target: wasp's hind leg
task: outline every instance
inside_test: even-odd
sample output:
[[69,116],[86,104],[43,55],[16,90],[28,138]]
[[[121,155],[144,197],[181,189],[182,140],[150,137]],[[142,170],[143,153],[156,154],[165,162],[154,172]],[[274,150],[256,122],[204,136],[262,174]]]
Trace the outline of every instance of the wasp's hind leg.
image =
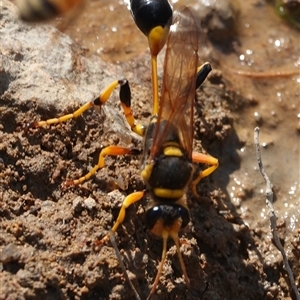
[[[199,173],[198,177],[193,181],[191,185],[192,191],[195,196],[197,196],[196,187],[202,178],[209,176],[212,173],[217,169],[219,164],[218,159],[208,155],[200,153],[194,152],[192,154],[192,158],[193,162],[198,163],[206,164],[210,166],[209,167]],[[207,62],[197,68],[196,83],[196,89],[198,89],[202,84],[212,69],[211,65]]]
[[200,172],[197,178],[192,182],[191,187],[194,196],[196,196],[198,195],[196,189],[197,184],[199,183],[201,179],[208,176],[212,173],[218,168],[219,164],[219,163],[218,159],[212,156],[200,153],[194,152],[192,154],[192,158],[193,162],[198,163],[205,164],[209,165],[209,167]]
[[102,105],[104,105],[117,85],[122,84],[124,80],[117,80],[113,82],[108,86],[101,92],[99,97],[98,97],[93,101],[88,102],[72,113],[56,118],[54,118],[43,121],[28,123],[26,125],[26,129],[32,128],[43,127],[54,124],[65,122],[71,119],[79,117],[79,116],[92,107],[94,107],[99,110],[101,110]]
[[140,124],[136,124],[135,121],[131,108],[131,93],[128,81],[125,79],[121,81],[119,81],[120,85],[120,92],[119,96],[121,103],[122,108],[127,122],[131,128],[131,130],[141,136],[144,136],[145,130],[145,126]]
[[84,112],[93,107],[100,112],[102,107],[107,101],[111,95],[114,89],[120,84],[120,93],[119,95],[121,103],[126,119],[130,126],[133,131],[142,136],[145,130],[143,125],[136,125],[131,109],[131,94],[128,82],[125,78],[121,80],[117,80],[113,82],[105,88],[95,100],[86,103],[78,109],[72,113],[56,118],[54,118],[43,121],[28,123],[25,125],[26,129],[32,128],[43,127],[68,121],[68,120],[76,118],[83,114]]
[[197,71],[196,80],[196,89],[198,89],[202,84],[208,75],[211,71],[212,69],[211,65],[207,62],[205,63],[199,67],[198,67]]

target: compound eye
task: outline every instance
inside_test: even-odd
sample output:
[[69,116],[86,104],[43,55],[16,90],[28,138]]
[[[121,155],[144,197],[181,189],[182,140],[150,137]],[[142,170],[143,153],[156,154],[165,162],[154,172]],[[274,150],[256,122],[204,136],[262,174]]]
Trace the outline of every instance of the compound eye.
[[188,210],[184,207],[179,206],[178,208],[178,212],[181,217],[182,221],[181,229],[182,228],[183,228],[187,226],[190,220],[190,214]]
[[154,206],[148,210],[147,211],[145,216],[145,220],[147,227],[151,230],[159,219],[162,217],[163,211],[160,206]]

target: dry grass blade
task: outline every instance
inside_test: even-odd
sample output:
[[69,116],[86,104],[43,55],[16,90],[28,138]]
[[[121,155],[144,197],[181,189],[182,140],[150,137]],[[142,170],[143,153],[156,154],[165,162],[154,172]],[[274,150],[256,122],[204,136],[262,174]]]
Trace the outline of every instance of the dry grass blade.
[[270,224],[271,230],[275,244],[282,256],[283,260],[284,266],[288,274],[291,286],[295,294],[297,300],[300,300],[300,294],[295,283],[294,276],[290,266],[284,249],[280,241],[276,231],[276,225],[277,217],[274,210],[273,203],[273,197],[272,184],[264,169],[262,161],[260,148],[259,141],[259,129],[257,126],[254,130],[254,143],[255,145],[258,164],[260,171],[263,177],[266,182],[266,202],[269,212],[270,220]]
[[287,70],[283,71],[277,70],[279,71],[265,72],[258,72],[252,71],[254,72],[249,71],[237,70],[232,70],[231,72],[239,75],[251,78],[259,79],[272,78],[288,77],[300,74],[300,71],[297,69],[293,70]]
[[122,268],[122,269],[127,281],[128,281],[131,288],[135,296],[135,299],[137,300],[141,300],[140,296],[139,295],[131,281],[128,275],[124,264],[119,250],[117,246],[114,234],[112,230],[111,229],[109,230],[110,234],[110,239],[111,243],[114,248],[116,255]]

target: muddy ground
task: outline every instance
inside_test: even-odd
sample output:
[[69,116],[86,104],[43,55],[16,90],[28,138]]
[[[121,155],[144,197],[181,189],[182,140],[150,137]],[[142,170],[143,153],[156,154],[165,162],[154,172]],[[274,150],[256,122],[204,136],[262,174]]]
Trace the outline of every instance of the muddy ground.
[[[99,249],[94,242],[104,236],[115,220],[124,197],[134,191],[142,190],[144,186],[139,174],[140,156],[129,156],[106,159],[106,167],[80,186],[66,187],[62,184],[67,179],[80,177],[96,164],[101,147],[113,144],[142,149],[142,141],[128,129],[120,110],[116,91],[100,115],[92,110],[75,120],[44,128],[25,130],[23,125],[34,120],[44,120],[74,111],[79,105],[95,98],[110,81],[126,76],[131,82],[134,114],[139,121],[146,124],[151,112],[151,86],[148,55],[145,38],[139,33],[141,40],[129,40],[128,35],[135,26],[125,5],[114,2],[99,4],[105,15],[101,29],[104,39],[98,38],[103,49],[90,47],[90,38],[79,45],[52,27],[41,25],[32,27],[18,22],[15,8],[8,1],[3,1],[0,29],[3,34],[1,47],[0,150],[0,244],[1,250],[0,299],[133,299],[134,295],[124,275],[110,241]],[[253,128],[259,124],[262,131],[263,158],[274,186],[276,212],[279,216],[277,229],[292,268],[296,284],[300,286],[299,189],[299,129],[296,116],[299,111],[299,76],[295,70],[298,55],[297,32],[279,19],[275,13],[268,24],[277,21],[278,35],[288,32],[289,43],[272,62],[267,61],[261,66],[261,52],[257,51],[249,58],[248,44],[232,42],[238,49],[225,50],[213,41],[207,51],[214,70],[198,93],[195,105],[195,133],[194,150],[209,153],[220,160],[220,168],[213,174],[198,185],[199,198],[195,198],[188,190],[188,203],[192,221],[181,234],[183,258],[192,284],[188,290],[183,279],[174,244],[169,241],[167,259],[154,299],[296,299],[283,266],[281,255],[273,244],[264,200],[265,185],[257,168],[253,139]],[[127,210],[126,218],[115,237],[129,277],[141,298],[146,299],[154,280],[161,256],[162,243],[149,234],[143,219],[147,198]],[[249,79],[229,71],[228,66],[234,61],[233,72],[242,67],[234,59],[243,53],[248,65],[264,69],[272,64],[291,75],[273,78],[269,74],[264,81],[256,78],[249,83]],[[89,23],[68,32],[78,41],[78,28],[82,28],[83,36],[91,37],[84,30],[96,31],[92,12],[97,2],[91,1],[91,11],[82,13],[81,19],[90,14]],[[249,1],[247,14],[249,18],[265,9],[270,13],[270,7]],[[122,12],[122,26],[117,23],[109,36],[106,21],[111,10],[110,23]],[[277,95],[280,91],[282,101],[271,105],[271,86]],[[126,30],[123,39],[113,37],[122,29]],[[232,12],[234,16],[244,17],[245,11]],[[262,41],[256,47],[267,47]],[[247,36],[253,40],[254,31]]]

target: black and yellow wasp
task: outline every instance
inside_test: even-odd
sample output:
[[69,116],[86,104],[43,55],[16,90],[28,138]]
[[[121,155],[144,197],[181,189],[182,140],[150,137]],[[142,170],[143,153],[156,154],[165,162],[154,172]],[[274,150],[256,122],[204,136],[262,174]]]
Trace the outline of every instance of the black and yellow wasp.
[[[206,63],[198,68],[198,33],[195,19],[191,10],[185,7],[173,12],[168,0],[131,0],[131,7],[132,15],[137,25],[147,37],[151,54],[153,97],[153,107],[151,119],[147,127],[136,123],[131,110],[131,96],[129,84],[126,79],[114,81],[93,101],[87,103],[73,113],[57,118],[27,124],[27,128],[34,128],[62,122],[77,117],[91,107],[100,108],[105,104],[114,89],[120,84],[120,101],[127,121],[133,131],[144,137],[144,147],[141,166],[141,176],[146,186],[145,190],[135,192],[125,197],[117,219],[112,228],[112,233],[116,231],[125,218],[126,210],[129,206],[143,198],[148,198],[148,204],[145,215],[146,223],[151,233],[163,239],[163,247],[161,261],[149,298],[153,295],[160,278],[167,251],[167,240],[170,238],[174,240],[177,250],[180,263],[186,284],[189,286],[189,280],[180,250],[179,231],[189,223],[190,217],[186,196],[186,189],[190,186],[195,193],[196,186],[201,179],[211,174],[218,166],[218,160],[211,156],[192,151],[193,139],[193,110],[196,90],[203,82],[211,70],[210,64]],[[66,181],[66,185],[80,184],[95,174],[97,170],[105,166],[105,157],[132,154],[136,154],[135,150],[118,146],[108,146],[101,151],[97,165],[92,168],[89,173],[79,179]],[[157,56],[163,47],[167,43],[164,65],[164,71],[161,94],[159,99],[157,69]],[[208,167],[196,175],[194,163],[206,164]],[[98,244],[102,244],[110,238],[108,233]]]
[[17,0],[16,3],[19,10],[19,14],[21,19],[28,22],[32,22],[45,21],[61,15],[63,15],[69,12],[73,9],[80,5],[84,0]]

